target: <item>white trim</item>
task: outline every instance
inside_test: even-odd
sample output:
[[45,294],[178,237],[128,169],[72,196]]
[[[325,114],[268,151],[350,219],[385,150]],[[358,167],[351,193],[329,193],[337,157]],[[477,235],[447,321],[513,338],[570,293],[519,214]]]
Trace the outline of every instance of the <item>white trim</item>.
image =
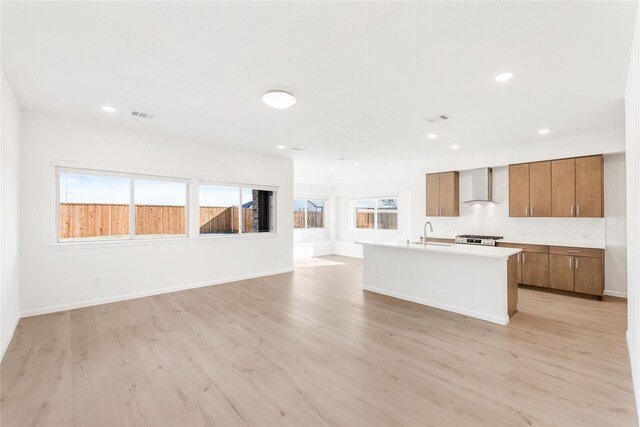
[[287,268],[285,269],[275,270],[252,274],[189,284],[152,290],[119,295],[110,297],[88,300],[72,303],[26,310],[21,313],[22,318],[65,311],[75,309],[140,298],[198,288],[235,282],[245,280],[274,275],[293,272],[294,268]]
[[427,306],[475,318],[502,325],[508,324],[509,320],[508,316],[504,317],[496,316],[443,303],[407,295],[400,293],[381,289],[372,287],[364,286],[364,290],[416,303]]
[[618,291],[614,291],[605,289],[604,291],[604,295],[609,296],[623,298],[627,299],[627,292]]
[[12,329],[11,335],[10,336],[6,343],[1,350],[0,357],[0,362],[1,362],[11,342],[17,328],[19,322],[21,318],[20,314],[16,319]]

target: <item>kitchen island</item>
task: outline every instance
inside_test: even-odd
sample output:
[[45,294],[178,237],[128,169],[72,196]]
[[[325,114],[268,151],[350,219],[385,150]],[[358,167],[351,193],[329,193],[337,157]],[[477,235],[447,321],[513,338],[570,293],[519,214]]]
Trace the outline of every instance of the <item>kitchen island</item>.
[[517,310],[517,255],[521,249],[452,244],[432,243],[427,244],[362,241],[356,243],[363,244],[364,290],[374,292],[499,324],[506,325]]

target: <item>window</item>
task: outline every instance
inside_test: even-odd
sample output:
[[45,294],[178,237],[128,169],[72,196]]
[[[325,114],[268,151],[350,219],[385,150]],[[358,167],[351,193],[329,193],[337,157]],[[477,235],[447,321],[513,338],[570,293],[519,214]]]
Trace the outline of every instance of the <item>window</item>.
[[147,236],[168,236],[173,235],[186,236],[186,203],[187,195],[185,183],[160,180],[134,179],[135,207],[135,234]]
[[275,191],[248,187],[243,187],[212,185],[200,185],[199,191],[200,209],[200,235],[225,234],[266,233],[276,231],[275,210]]
[[325,219],[325,207],[326,201],[322,200],[298,199],[294,199],[293,207],[294,209],[294,228],[323,228]]
[[357,199],[353,201],[354,219],[354,225],[356,229],[398,230],[398,213],[397,198],[390,197],[388,198],[377,198]]
[[136,176],[116,173],[58,168],[57,172],[58,180],[58,241],[130,239],[156,237],[186,236],[187,225],[186,204],[188,189],[186,181],[165,178]]

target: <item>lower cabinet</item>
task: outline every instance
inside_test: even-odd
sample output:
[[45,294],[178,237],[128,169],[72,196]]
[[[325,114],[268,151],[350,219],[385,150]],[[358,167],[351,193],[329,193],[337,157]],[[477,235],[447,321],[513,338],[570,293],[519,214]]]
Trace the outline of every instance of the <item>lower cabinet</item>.
[[543,253],[521,252],[521,283],[524,284],[542,287],[549,287],[549,257],[547,254]]
[[550,288],[555,289],[569,291],[586,294],[602,296],[604,289],[604,280],[603,251],[598,249],[569,248],[565,247],[550,247],[549,264],[549,276]]
[[520,284],[599,296],[603,296],[604,286],[604,250],[599,249],[568,247],[560,247],[537,245],[502,243],[498,243],[497,246],[523,249],[517,258],[517,279]]

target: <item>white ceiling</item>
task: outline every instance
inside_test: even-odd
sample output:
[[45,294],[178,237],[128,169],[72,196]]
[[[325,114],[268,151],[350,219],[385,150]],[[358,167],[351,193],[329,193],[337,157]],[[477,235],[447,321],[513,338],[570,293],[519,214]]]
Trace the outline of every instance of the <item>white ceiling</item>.
[[[531,144],[543,140],[624,129],[623,97],[634,22],[636,2],[379,2],[375,3],[169,2],[2,2],[2,66],[23,108],[44,111],[173,135],[296,159],[296,171],[312,171],[324,182],[332,165],[335,179],[359,172],[419,165],[424,159],[451,155],[450,144],[461,144],[460,155],[507,146]],[[298,103],[289,110],[273,110],[260,102],[261,93],[271,89],[286,89],[297,95]],[[450,113],[452,120],[432,125],[422,119],[440,113]],[[492,80],[495,74],[508,70],[517,72],[511,81],[501,84]],[[152,121],[135,118],[129,114],[134,109],[156,115]],[[277,151],[278,144],[305,148],[304,152]],[[107,115],[99,107],[108,103],[119,110]],[[536,133],[543,126],[554,130],[544,138]],[[441,134],[436,141],[425,138],[430,131]]]

